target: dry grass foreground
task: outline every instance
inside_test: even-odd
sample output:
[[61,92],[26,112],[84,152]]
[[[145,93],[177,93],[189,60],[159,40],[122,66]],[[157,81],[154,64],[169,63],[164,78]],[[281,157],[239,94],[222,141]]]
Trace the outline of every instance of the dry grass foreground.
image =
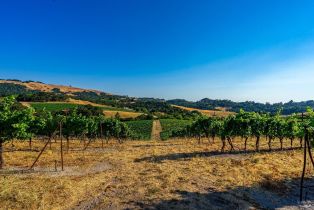
[[[36,151],[27,151],[28,142],[15,142],[14,151],[7,151],[12,149],[10,143],[6,144],[4,157],[6,162],[5,170],[0,171],[0,203],[1,209],[232,209],[287,208],[297,204],[298,196],[298,186],[302,163],[302,153],[301,149],[258,153],[250,152],[246,154],[242,153],[219,153],[220,143],[210,144],[205,140],[199,146],[195,140],[184,140],[154,141],[131,141],[120,144],[110,141],[102,150],[100,141],[92,142],[86,150],[82,151],[83,143],[78,140],[72,140],[70,144],[70,150],[64,154],[65,166],[65,171],[60,172],[60,163],[59,142],[52,144],[52,148],[44,152],[33,173],[16,173],[16,171],[31,165],[44,143],[40,141],[33,142]],[[313,169],[309,167],[306,174],[309,178]],[[58,165],[57,172],[54,171],[55,159]],[[266,143],[263,139],[261,148],[266,148]],[[239,139],[236,144],[238,148],[242,146]],[[254,141],[250,141],[250,149],[253,149]],[[308,198],[314,199],[309,191]]]
[[218,107],[217,109],[219,110],[205,110],[193,108],[185,107],[183,106],[173,105],[171,106],[176,107],[184,110],[193,111],[197,111],[203,114],[204,115],[211,117],[214,116],[221,117],[225,117],[236,113],[233,112],[227,111],[226,112],[225,108]]

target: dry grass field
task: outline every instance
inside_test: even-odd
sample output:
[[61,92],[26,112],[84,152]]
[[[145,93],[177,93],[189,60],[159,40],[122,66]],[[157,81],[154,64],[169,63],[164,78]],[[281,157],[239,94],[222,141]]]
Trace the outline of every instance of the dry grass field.
[[[9,142],[5,146],[5,169],[0,172],[0,203],[1,209],[234,209],[289,208],[297,204],[298,196],[298,186],[302,163],[302,151],[298,149],[270,152],[266,151],[259,153],[251,152],[219,153],[220,143],[217,139],[215,144],[210,144],[205,138],[202,144],[197,144],[194,139],[178,139],[166,141],[129,141],[119,145],[112,140],[101,149],[101,141],[92,142],[87,149],[83,151],[83,143],[78,140],[71,140],[70,145],[70,150],[64,153],[65,171],[60,171],[60,142],[53,143],[51,148],[47,148],[33,171],[21,173],[21,169],[26,169],[36,157],[44,143],[40,141],[34,141],[34,151],[28,151],[28,142],[14,142],[15,148]],[[242,149],[241,139],[236,139],[236,145],[237,149]],[[307,177],[312,175],[313,169],[308,166]],[[250,149],[253,150],[254,141],[250,141]],[[262,148],[266,149],[266,143],[263,139]],[[55,171],[55,161],[57,161],[57,171]],[[312,178],[307,181],[312,183]],[[287,142],[286,148],[290,147]],[[298,146],[296,141],[294,147]],[[312,198],[309,193],[308,198]]]
[[69,103],[72,103],[80,105],[90,105],[98,107],[111,107],[111,106],[100,104],[95,103],[88,101],[81,100],[70,98],[68,100]]
[[106,118],[107,117],[115,117],[115,116],[118,112],[120,116],[120,118],[124,119],[122,118],[135,118],[143,114],[138,112],[124,111],[116,111],[106,110],[104,111],[103,112]]
[[60,85],[46,84],[38,82],[26,82],[12,81],[0,80],[0,83],[9,83],[21,85],[26,87],[27,89],[32,90],[36,90],[46,92],[52,92],[53,89],[58,88],[61,92],[71,94],[71,93],[82,92],[94,92],[100,95],[101,91],[94,90],[90,89],[84,89],[75,87]]
[[221,117],[225,117],[236,113],[233,112],[227,111],[226,112],[225,108],[218,107],[217,109],[219,110],[205,110],[193,108],[186,107],[182,106],[172,105],[173,106],[184,110],[193,111],[197,111],[203,114],[204,115],[211,117],[214,116]]

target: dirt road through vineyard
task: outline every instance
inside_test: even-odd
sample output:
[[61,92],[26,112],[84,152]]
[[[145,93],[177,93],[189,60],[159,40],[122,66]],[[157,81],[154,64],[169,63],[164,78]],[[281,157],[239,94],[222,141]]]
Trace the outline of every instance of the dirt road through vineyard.
[[151,139],[156,141],[160,140],[160,133],[162,130],[162,128],[159,120],[154,120],[153,123],[151,137]]

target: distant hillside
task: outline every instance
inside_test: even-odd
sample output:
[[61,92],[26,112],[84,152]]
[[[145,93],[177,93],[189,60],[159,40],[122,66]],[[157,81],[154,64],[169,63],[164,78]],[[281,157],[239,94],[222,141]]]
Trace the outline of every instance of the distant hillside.
[[38,101],[42,102],[57,101],[64,101],[70,98],[87,101],[114,106],[117,105],[117,102],[129,97],[115,95],[96,90],[86,89],[68,86],[60,85],[46,84],[41,82],[27,81],[22,81],[14,79],[10,80],[5,80],[1,79],[0,82],[0,96],[17,95],[19,101]]
[[[193,112],[175,107],[173,107],[164,100],[163,99],[147,98],[139,98],[117,95],[109,94],[101,91],[71,87],[69,86],[45,84],[41,82],[13,80],[0,80],[0,96],[16,95],[18,101],[27,103],[34,102],[63,102],[61,107],[65,106],[64,103],[70,103],[66,106],[74,106],[71,104],[88,104],[94,106],[108,106],[119,109],[119,115],[127,117],[136,117],[142,114],[147,114],[147,116],[156,116],[166,118],[176,118],[185,119],[196,118],[201,114],[197,112]],[[107,110],[104,111],[106,116],[113,116],[118,112],[114,110]],[[49,104],[50,108],[54,109],[51,104]],[[44,103],[44,107],[49,105]],[[58,107],[60,103],[59,104],[53,107]],[[129,114],[134,113],[132,116]]]
[[[41,82],[13,80],[0,80],[0,96],[17,95],[17,101],[28,102],[44,102],[59,101],[78,100],[92,103],[125,109],[131,109],[138,112],[163,116],[179,118],[194,118],[198,116],[194,113],[190,113],[191,110],[202,112],[201,110],[210,110],[206,113],[217,113],[223,109],[225,112],[239,112],[240,108],[246,111],[265,112],[274,114],[281,110],[281,114],[288,115],[294,113],[298,113],[305,112],[308,107],[314,108],[314,101],[312,100],[301,102],[273,103],[275,104],[265,103],[259,103],[252,101],[240,102],[236,102],[229,100],[215,100],[207,98],[195,102],[182,99],[167,100],[152,98],[138,98],[111,94],[96,90],[78,88],[69,86],[45,84]],[[170,106],[172,105],[180,106],[181,108]]]
[[295,102],[291,101],[286,103],[276,103],[272,104],[268,103],[260,103],[251,101],[241,102],[234,102],[230,100],[216,100],[205,98],[201,100],[196,102],[187,101],[182,99],[169,100],[166,102],[175,105],[204,110],[219,110],[221,107],[226,109],[228,111],[235,112],[239,112],[240,108],[246,111],[265,112],[274,114],[281,110],[281,114],[288,115],[294,113],[298,113],[305,112],[308,107],[314,108],[314,101],[312,100],[301,102]]
[[176,105],[172,105],[172,106],[183,109],[184,110],[193,111],[197,111],[203,114],[204,115],[211,117],[215,117],[213,116],[220,117],[225,117],[236,113],[224,110],[217,110],[219,109],[211,110],[207,110],[194,108],[181,106]]
[[37,81],[37,82],[29,80],[27,81],[23,81],[14,79],[12,80],[0,80],[0,83],[3,87],[3,84],[11,84],[11,86],[14,85],[17,87],[25,87],[26,90],[34,91],[49,92],[60,92],[66,94],[71,94],[81,92],[93,92],[97,94],[99,94],[103,93],[102,91],[87,89],[78,88],[69,86],[59,85],[47,84],[40,82]]

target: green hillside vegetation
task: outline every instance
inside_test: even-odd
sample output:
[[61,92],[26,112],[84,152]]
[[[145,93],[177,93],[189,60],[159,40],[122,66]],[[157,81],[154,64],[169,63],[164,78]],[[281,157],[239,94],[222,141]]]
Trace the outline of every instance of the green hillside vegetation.
[[[138,98],[126,96],[109,94],[102,92],[85,91],[79,92],[75,92],[70,95],[62,92],[57,88],[53,88],[52,92],[45,92],[37,90],[31,90],[20,84],[8,83],[0,83],[0,97],[15,95],[17,100],[17,101],[32,102],[66,101],[69,97],[76,99],[93,102],[99,104],[112,106],[112,109],[108,108],[105,110],[114,110],[127,111],[127,108],[146,114],[152,114],[161,118],[192,119],[197,119],[200,114],[196,112],[192,112],[185,110],[183,110],[170,106],[175,105],[206,110],[214,110],[218,107],[222,107],[229,111],[236,112],[238,113],[241,109],[250,112],[258,112],[275,114],[280,110],[283,115],[289,115],[296,113],[306,112],[307,107],[314,108],[314,100],[298,102],[290,101],[286,103],[261,103],[252,101],[236,102],[229,100],[221,100],[205,98],[195,102],[182,99],[167,100],[152,98]],[[21,82],[26,83],[32,81],[23,81],[12,79],[5,81],[7,82]]]
[[153,120],[134,120],[132,121],[128,121],[124,122],[126,123],[133,134],[135,139],[150,140],[151,138],[151,134],[153,122]]
[[[54,103],[40,102],[30,102],[29,104],[36,110],[41,110],[45,109],[48,111],[60,111],[68,109],[73,109],[77,107],[86,106],[92,106],[90,105],[82,105],[73,103],[59,102]],[[112,107],[100,107],[100,106],[96,108],[98,108],[102,110],[115,111],[132,111],[132,110],[120,108]]]
[[164,140],[165,140],[171,137],[173,132],[179,131],[187,126],[192,124],[193,122],[192,120],[188,120],[170,119],[160,119],[160,122],[162,127],[162,131],[160,134],[161,139]]
[[23,94],[28,92],[28,91],[25,86],[15,84],[11,83],[0,83],[0,95],[1,97],[10,95]]
[[68,109],[73,109],[81,105],[76,104],[66,103],[49,103],[35,102],[31,102],[30,105],[37,111],[45,109],[48,111],[60,111]]
[[68,99],[69,97],[56,89],[54,92],[45,92],[34,90],[30,90],[25,87],[25,86],[17,84],[9,83],[0,83],[0,96],[3,97],[12,95],[16,95],[16,99],[17,101],[30,102],[39,102],[60,101],[64,101]]
[[213,110],[217,107],[224,107],[227,111],[238,112],[242,109],[242,110],[250,112],[259,112],[275,114],[280,110],[283,115],[290,115],[294,113],[299,113],[306,112],[307,107],[314,108],[314,100],[305,101],[299,102],[290,101],[286,103],[272,103],[274,104],[266,103],[262,103],[251,101],[240,102],[236,102],[229,100],[221,100],[204,98],[204,99],[194,102],[181,99],[168,100],[167,103],[175,105],[206,110]]

